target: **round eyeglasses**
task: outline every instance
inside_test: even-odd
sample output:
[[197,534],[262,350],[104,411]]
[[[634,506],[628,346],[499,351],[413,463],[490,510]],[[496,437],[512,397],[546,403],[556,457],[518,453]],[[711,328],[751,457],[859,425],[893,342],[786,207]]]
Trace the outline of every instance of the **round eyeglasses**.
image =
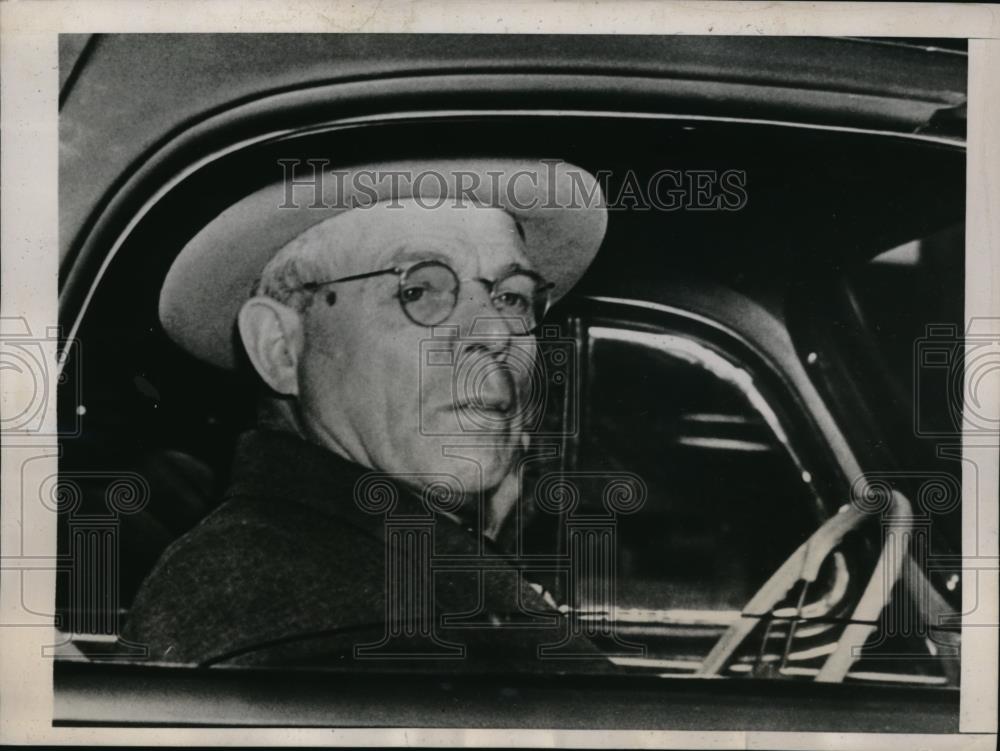
[[395,273],[399,279],[397,296],[404,314],[413,322],[421,326],[430,327],[444,323],[451,315],[457,305],[462,281],[473,281],[483,284],[489,293],[493,306],[502,317],[521,320],[524,330],[512,332],[526,335],[534,330],[542,320],[549,306],[552,284],[536,273],[518,266],[512,266],[495,279],[476,278],[461,280],[453,269],[443,261],[427,260],[405,267],[394,267],[326,281],[305,283],[301,287],[310,292],[325,286]]

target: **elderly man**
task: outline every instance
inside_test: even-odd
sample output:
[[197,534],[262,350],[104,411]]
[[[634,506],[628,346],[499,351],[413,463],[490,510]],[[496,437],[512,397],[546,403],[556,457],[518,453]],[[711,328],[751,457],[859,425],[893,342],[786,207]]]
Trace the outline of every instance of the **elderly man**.
[[[219,367],[235,368],[244,356],[260,380],[259,425],[238,443],[231,484],[220,507],[166,551],[136,597],[122,638],[148,645],[152,659],[201,664],[314,664],[397,657],[510,661],[595,653],[589,641],[572,637],[553,602],[505,561],[491,541],[520,497],[519,467],[529,440],[526,418],[536,344],[533,334],[549,303],[565,293],[580,277],[600,246],[607,220],[592,176],[564,162],[462,160],[369,166],[338,174],[298,204],[286,185],[272,185],[242,200],[213,221],[183,249],[168,274],[161,293],[160,318],[169,335],[192,354]],[[429,561],[459,556],[473,565],[431,572]],[[439,362],[428,363],[424,345],[430,340]],[[392,181],[360,180],[358,176],[396,175]],[[462,368],[476,377],[456,378]],[[435,179],[405,180],[430,173]]]

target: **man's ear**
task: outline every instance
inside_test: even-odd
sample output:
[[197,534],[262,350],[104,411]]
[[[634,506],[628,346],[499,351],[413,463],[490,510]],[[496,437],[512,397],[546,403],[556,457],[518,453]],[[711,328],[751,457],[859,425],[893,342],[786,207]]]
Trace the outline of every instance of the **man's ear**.
[[238,316],[238,326],[241,338],[252,365],[265,383],[276,393],[291,396],[298,396],[298,380],[297,365],[304,348],[304,338],[301,316],[293,309],[269,297],[255,296],[243,304]]

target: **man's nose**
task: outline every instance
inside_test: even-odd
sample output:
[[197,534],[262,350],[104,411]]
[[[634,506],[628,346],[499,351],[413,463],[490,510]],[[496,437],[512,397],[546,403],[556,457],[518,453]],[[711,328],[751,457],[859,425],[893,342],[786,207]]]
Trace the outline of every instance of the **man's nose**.
[[457,303],[455,321],[458,326],[464,349],[469,350],[487,351],[497,357],[503,357],[509,350],[514,330],[521,323],[502,315],[494,306],[488,290],[482,284],[470,282]]

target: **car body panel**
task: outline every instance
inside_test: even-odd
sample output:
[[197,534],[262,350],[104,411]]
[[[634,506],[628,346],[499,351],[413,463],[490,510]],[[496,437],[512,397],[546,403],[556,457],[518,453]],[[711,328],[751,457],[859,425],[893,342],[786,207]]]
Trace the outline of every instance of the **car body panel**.
[[[965,99],[965,55],[841,39],[728,37],[622,36],[605,45],[595,45],[586,37],[520,36],[492,35],[463,35],[311,35],[249,34],[245,35],[188,35],[180,46],[172,35],[93,36],[84,42],[70,35],[64,42],[68,65],[60,111],[60,246],[62,258],[81,241],[78,234],[117,186],[169,137],[193,127],[205,117],[272,94],[336,83],[359,83],[373,100],[363,106],[368,111],[378,99],[374,84],[380,79],[403,79],[398,87],[416,108],[431,107],[451,76],[498,74],[515,84],[521,75],[563,76],[584,88],[588,79],[636,79],[631,91],[605,80],[605,91],[619,89],[617,110],[631,110],[661,90],[659,108],[675,112],[775,119],[912,132],[926,127],[936,112],[961,106]],[[553,81],[535,91],[533,107],[570,108],[580,94]],[[504,96],[494,82],[481,93],[495,104]],[[509,93],[524,103],[524,89]]]
[[594,728],[742,731],[790,731],[946,733],[957,731],[958,692],[936,689],[846,685],[811,685],[806,692],[801,684],[758,680],[699,680],[671,677],[551,675],[465,675],[458,673],[422,675],[360,674],[299,671],[261,671],[230,669],[193,670],[184,668],[102,665],[61,662],[55,670],[55,724],[60,725],[152,725],[228,727],[450,727],[575,729]]

